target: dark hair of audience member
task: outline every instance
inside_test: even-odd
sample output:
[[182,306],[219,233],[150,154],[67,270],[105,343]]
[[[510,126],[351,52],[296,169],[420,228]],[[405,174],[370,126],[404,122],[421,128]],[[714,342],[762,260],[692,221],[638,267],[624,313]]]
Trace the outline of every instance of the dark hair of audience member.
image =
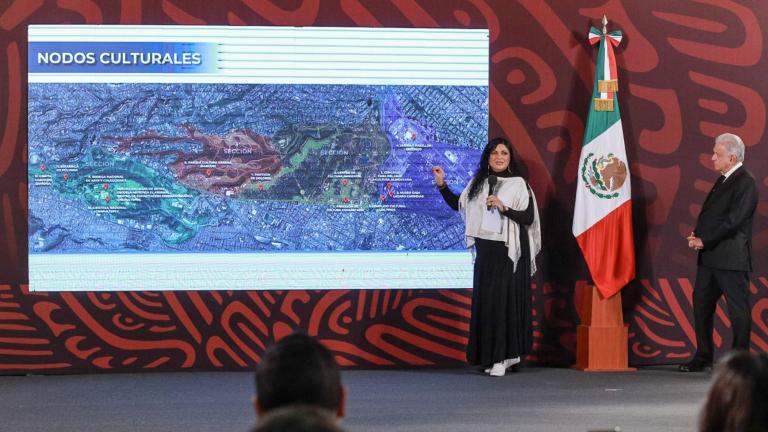
[[331,412],[326,409],[315,406],[303,405],[293,405],[274,409],[264,416],[252,430],[252,432],[343,432],[343,430],[339,425],[336,417]]
[[762,354],[752,354],[747,351],[734,351],[718,364],[713,375],[713,381],[701,415],[700,432],[768,432],[768,357]]
[[295,333],[282,339],[268,348],[256,369],[255,377],[256,393],[255,409],[259,415],[266,413],[276,408],[289,405],[302,404],[322,407],[331,411],[340,417],[344,415],[344,390],[341,384],[339,368],[329,350],[313,338],[301,333]]

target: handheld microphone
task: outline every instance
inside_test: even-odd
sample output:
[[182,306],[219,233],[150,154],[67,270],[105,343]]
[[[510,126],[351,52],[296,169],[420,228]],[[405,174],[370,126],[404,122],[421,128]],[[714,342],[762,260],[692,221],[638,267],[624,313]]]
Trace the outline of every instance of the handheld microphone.
[[[497,183],[497,176],[495,175],[489,175],[487,179],[489,188],[488,194],[489,196],[494,194],[494,189]],[[491,205],[487,205],[487,210],[491,210],[492,206]]]

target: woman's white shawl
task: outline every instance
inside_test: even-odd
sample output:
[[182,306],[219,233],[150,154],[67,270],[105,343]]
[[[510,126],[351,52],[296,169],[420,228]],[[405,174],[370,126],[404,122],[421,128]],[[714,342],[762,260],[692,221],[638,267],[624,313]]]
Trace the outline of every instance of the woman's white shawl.
[[[512,260],[515,271],[521,255],[521,246],[519,240],[519,224],[501,215],[502,225],[501,233],[482,230],[482,218],[486,210],[486,199],[488,195],[488,184],[484,182],[482,190],[470,201],[468,197],[470,184],[461,193],[459,200],[460,213],[465,223],[465,237],[468,248],[473,248],[476,237],[488,240],[503,241],[508,248],[508,256]],[[499,178],[494,193],[507,208],[519,211],[526,209],[529,198],[529,190],[524,180],[520,177],[511,177],[507,178]],[[529,239],[531,267],[531,274],[536,272],[535,258],[541,249],[541,235],[539,214],[535,196],[531,190],[532,202],[534,214],[533,222],[527,229]]]

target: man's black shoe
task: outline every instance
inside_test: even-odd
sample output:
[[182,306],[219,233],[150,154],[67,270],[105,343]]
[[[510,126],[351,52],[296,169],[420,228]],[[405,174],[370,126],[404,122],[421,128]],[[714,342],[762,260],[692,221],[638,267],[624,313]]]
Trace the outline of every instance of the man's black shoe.
[[704,371],[709,372],[712,370],[712,366],[713,365],[699,362],[693,361],[688,363],[680,365],[678,369],[681,372],[699,372]]

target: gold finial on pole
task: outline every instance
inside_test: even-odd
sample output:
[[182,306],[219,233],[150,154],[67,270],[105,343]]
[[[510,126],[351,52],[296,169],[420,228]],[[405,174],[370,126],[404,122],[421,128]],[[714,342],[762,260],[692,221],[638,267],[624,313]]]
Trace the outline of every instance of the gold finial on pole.
[[601,23],[602,21],[603,26],[602,30],[603,34],[607,34],[607,26],[608,20],[605,14],[604,14]]

